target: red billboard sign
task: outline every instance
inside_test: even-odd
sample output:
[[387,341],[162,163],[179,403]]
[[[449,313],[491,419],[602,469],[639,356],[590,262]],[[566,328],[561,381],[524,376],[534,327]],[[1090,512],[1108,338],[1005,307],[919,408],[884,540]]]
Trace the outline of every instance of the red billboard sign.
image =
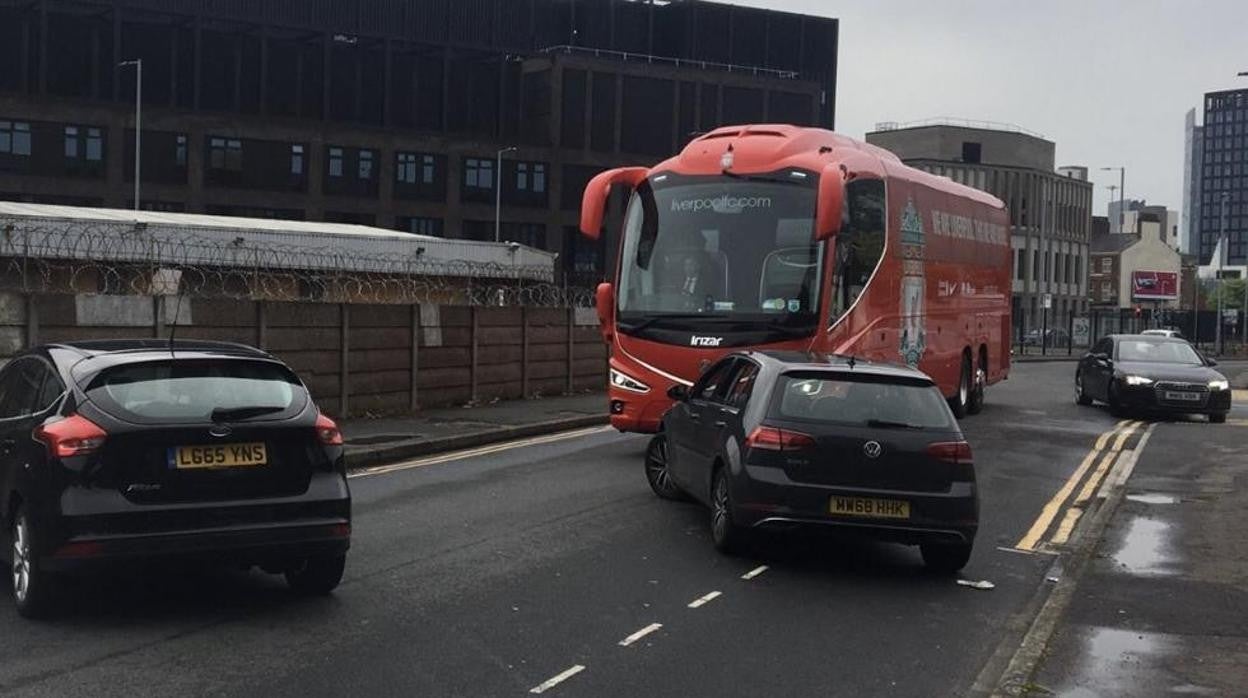
[[1178,298],[1178,276],[1176,272],[1154,271],[1133,271],[1132,276],[1132,296],[1134,300],[1173,300]]

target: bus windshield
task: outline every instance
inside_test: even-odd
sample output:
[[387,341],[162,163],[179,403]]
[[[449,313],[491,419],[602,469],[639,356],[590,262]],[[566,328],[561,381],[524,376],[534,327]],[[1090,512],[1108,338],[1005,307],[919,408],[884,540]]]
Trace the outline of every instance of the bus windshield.
[[813,327],[817,316],[822,248],[812,237],[815,206],[814,174],[799,171],[785,171],[763,175],[680,176],[671,174],[658,176],[640,186],[631,201],[625,221],[623,255],[619,282],[619,309],[622,322],[632,322],[669,315],[684,318],[755,320],[792,327]]

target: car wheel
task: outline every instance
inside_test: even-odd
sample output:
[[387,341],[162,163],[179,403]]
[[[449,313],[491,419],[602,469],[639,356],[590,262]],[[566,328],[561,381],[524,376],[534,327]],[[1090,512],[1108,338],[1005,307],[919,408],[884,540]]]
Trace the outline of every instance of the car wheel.
[[969,357],[963,356],[958,388],[950,404],[955,417],[961,419],[967,415],[970,401],[971,385],[971,365]]
[[327,595],[338,586],[344,573],[346,554],[336,555],[313,555],[302,560],[293,568],[286,571],[285,575],[288,585],[297,593],[309,595]]
[[969,560],[972,552],[972,544],[933,544],[925,543],[920,545],[920,549],[925,566],[930,571],[941,574],[954,574],[963,568]]
[[1077,372],[1075,380],[1075,384],[1076,404],[1083,406],[1088,406],[1093,403],[1093,399],[1087,395],[1084,386],[1084,380],[1081,372]]
[[970,415],[978,414],[982,412],[985,403],[986,381],[986,363],[985,358],[982,355],[974,372],[969,402],[967,410]]
[[720,467],[715,473],[712,486],[711,509],[711,533],[714,546],[720,553],[733,554],[740,549],[745,533],[733,520],[731,494],[726,467]]
[[1210,423],[1221,424],[1226,422],[1227,418],[1227,413],[1215,413],[1209,415],[1209,419]]
[[654,493],[660,498],[670,500],[679,500],[684,498],[682,492],[671,478],[669,467],[669,451],[666,434],[660,433],[652,438],[648,444],[645,456],[645,472],[647,480]]
[[50,613],[55,593],[55,579],[41,570],[35,552],[39,548],[36,544],[37,534],[32,523],[23,508],[19,507],[14,514],[10,534],[12,545],[10,561],[12,587],[16,609],[21,616],[32,619],[45,617]]

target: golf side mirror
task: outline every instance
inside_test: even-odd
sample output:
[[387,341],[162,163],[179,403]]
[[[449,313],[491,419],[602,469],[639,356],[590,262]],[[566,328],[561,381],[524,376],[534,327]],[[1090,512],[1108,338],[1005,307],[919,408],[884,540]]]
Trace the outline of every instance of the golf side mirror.
[[670,387],[667,392],[667,396],[671,399],[677,402],[682,402],[688,398],[688,389],[683,385],[677,384]]

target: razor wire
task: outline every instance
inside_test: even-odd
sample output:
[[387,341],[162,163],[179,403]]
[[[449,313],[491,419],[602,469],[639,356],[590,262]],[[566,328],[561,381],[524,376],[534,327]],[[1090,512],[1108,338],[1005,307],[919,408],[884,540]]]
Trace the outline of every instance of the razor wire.
[[[448,241],[428,241],[425,246],[441,245],[439,258],[425,254],[423,245],[406,254],[392,249],[374,252],[331,245],[316,246],[235,238],[227,240],[190,230],[159,233],[138,226],[121,229],[114,225],[73,222],[17,221],[0,223],[0,290],[53,294],[178,295],[205,298],[393,304],[434,303],[448,305],[570,307],[592,307],[593,288],[556,282],[552,263],[540,264],[505,263],[467,259],[471,243],[463,243],[463,255]],[[532,259],[513,250],[512,258]]]

